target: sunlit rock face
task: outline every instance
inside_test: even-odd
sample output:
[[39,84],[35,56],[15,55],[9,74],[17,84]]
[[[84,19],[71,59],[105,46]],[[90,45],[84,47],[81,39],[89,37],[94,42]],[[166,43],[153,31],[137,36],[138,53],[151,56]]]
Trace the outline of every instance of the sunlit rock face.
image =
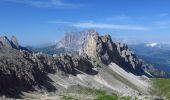
[[1,43],[4,47],[11,48],[12,48],[11,41],[5,36],[1,36],[0,39]]
[[20,47],[16,37],[14,36],[12,36],[11,39],[11,44],[13,48],[20,49]]
[[31,53],[32,51],[24,47],[20,46],[18,42],[16,37],[14,36],[12,36],[10,40],[8,37],[4,36],[0,36],[0,45],[1,49],[2,47],[11,49],[22,50],[27,51]]
[[88,42],[85,48],[80,51],[82,54],[86,54],[90,57],[96,58],[95,57],[99,58],[102,62],[108,65],[109,64],[112,62],[114,62],[119,63],[121,60],[121,58],[117,49],[116,45],[113,43],[111,38],[110,35],[100,36],[98,34],[94,34],[90,36],[88,40]]
[[145,65],[141,60],[140,61],[137,57],[133,52],[128,49],[128,46],[122,43],[114,43],[110,35],[99,36],[98,34],[92,34],[88,39],[88,41],[86,47],[80,50],[79,54],[82,55],[86,55],[91,58],[96,58],[103,62],[104,64],[108,65],[112,62],[116,63],[117,64],[126,70],[133,73],[137,75],[141,75],[146,73],[144,72],[146,71],[142,70],[149,66]]
[[77,51],[81,48],[84,48],[86,45],[88,41],[88,38],[92,36],[90,35],[96,34],[98,33],[94,30],[85,30],[87,31],[75,32],[70,32],[66,33],[64,38],[59,41],[56,45],[56,49],[59,48],[64,48],[73,50]]
[[19,49],[18,50],[20,49],[20,47],[17,40],[15,36],[12,36],[10,41],[10,39],[9,39],[5,36],[1,36],[0,38],[0,42],[2,46],[9,48]]

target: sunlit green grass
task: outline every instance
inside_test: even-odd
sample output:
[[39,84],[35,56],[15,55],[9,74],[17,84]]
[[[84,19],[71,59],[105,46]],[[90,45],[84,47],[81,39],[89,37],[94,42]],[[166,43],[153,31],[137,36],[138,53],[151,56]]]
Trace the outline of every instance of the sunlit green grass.
[[157,88],[157,90],[159,94],[159,95],[169,97],[170,95],[170,79],[158,78],[152,79],[153,81],[153,86],[156,90]]
[[91,88],[85,87],[80,87],[80,90],[79,88],[78,93],[84,94],[97,95],[105,95],[106,93],[106,91],[98,89]]
[[[110,95],[100,95],[97,97],[98,98],[94,100],[131,100],[133,99],[129,96],[125,97],[121,97],[114,94]],[[137,100],[136,96],[133,100]]]
[[119,97],[116,95],[101,95],[97,97],[98,98],[94,100],[118,100]]

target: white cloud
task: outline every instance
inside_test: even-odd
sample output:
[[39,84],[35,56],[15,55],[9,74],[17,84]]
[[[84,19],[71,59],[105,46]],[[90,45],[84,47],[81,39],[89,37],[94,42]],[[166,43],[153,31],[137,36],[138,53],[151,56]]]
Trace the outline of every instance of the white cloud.
[[36,7],[43,8],[74,8],[82,6],[83,5],[78,4],[66,3],[62,1],[64,0],[2,0],[4,1],[17,3],[21,3]]
[[170,20],[159,20],[161,21],[157,21],[153,22],[157,28],[158,29],[169,29],[170,27]]
[[80,28],[94,28],[107,29],[111,29],[126,30],[143,30],[144,31],[149,30],[147,27],[135,25],[123,25],[113,24],[99,23],[85,22],[81,23],[77,23],[72,25],[72,26]]

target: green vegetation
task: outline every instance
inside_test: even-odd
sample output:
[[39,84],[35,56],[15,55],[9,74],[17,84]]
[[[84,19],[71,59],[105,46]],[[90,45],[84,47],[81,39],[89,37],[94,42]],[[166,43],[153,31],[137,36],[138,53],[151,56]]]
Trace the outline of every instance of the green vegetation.
[[73,98],[74,97],[68,96],[62,96],[62,99],[65,100],[78,100]]
[[[77,100],[75,99],[79,100],[81,96],[81,100],[84,95],[84,99],[87,100],[132,100],[132,97],[128,96],[120,96],[113,93],[110,93],[104,90],[92,88],[84,87],[80,86],[76,86],[76,88],[73,87],[66,92],[69,93],[70,90],[72,90],[72,94],[74,90],[77,95],[68,96],[68,95],[69,94],[65,94],[65,96],[62,96],[64,100]],[[136,97],[134,97],[133,100],[138,100],[138,98]]]
[[98,89],[91,88],[85,87],[80,87],[78,91],[78,93],[83,94],[96,95],[105,95],[106,93],[106,91]]
[[[129,96],[125,97],[121,97],[120,100],[131,100],[131,97]],[[135,97],[135,99],[136,99],[136,98]]]
[[[133,98],[129,96],[125,97],[120,97],[114,94],[110,95],[100,95],[97,97],[98,98],[94,100],[131,100]],[[137,100],[136,96],[133,100]]]
[[170,97],[170,79],[158,78],[152,79],[153,81],[153,87],[157,90],[157,94],[161,96]]
[[100,95],[97,97],[98,98],[94,100],[118,100],[119,97],[116,95]]

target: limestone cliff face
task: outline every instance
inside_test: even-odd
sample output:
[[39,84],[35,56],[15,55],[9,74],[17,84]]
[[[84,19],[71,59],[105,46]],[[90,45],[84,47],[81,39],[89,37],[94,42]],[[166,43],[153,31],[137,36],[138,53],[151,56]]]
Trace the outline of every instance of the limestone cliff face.
[[122,43],[114,43],[112,40],[110,35],[100,36],[97,34],[95,34],[90,37],[86,46],[86,47],[80,50],[80,55],[87,55],[88,57],[98,59],[105,64],[108,65],[112,62],[116,63],[117,64],[123,68],[127,71],[131,72],[137,75],[141,75],[146,73],[145,72],[143,68],[147,67],[146,66],[142,61],[140,61],[134,53],[128,49],[128,46]]
[[107,65],[111,63],[112,62],[114,62],[118,64],[121,62],[121,57],[118,52],[116,45],[113,43],[110,35],[100,36],[97,34],[95,34],[90,37],[86,46],[87,47],[83,49],[80,51],[83,55],[83,53],[88,55],[89,57],[98,58],[105,64],[107,64]]
[[59,48],[65,48],[69,50],[70,49],[76,51],[80,50],[78,49],[80,48],[84,48],[86,45],[88,41],[88,39],[91,35],[96,34],[98,33],[94,30],[85,30],[87,31],[77,32],[71,32],[65,33],[65,37],[59,41],[56,45],[56,49]]
[[85,48],[81,48],[79,52],[80,52],[80,55],[84,53],[85,54],[86,54],[90,57],[97,57],[97,51],[96,53],[97,47],[97,42],[99,37],[98,34],[95,34],[91,35],[88,39],[88,41]]
[[24,50],[29,52],[33,52],[24,47],[20,46],[18,42],[16,37],[14,36],[10,37],[12,38],[10,39],[5,36],[0,36],[0,48],[5,47],[6,48],[20,50]]
[[12,36],[11,39],[11,44],[13,48],[20,49],[20,47],[16,37],[14,36]]
[[11,41],[5,36],[1,36],[0,39],[1,44],[6,47],[11,48],[12,48]]

